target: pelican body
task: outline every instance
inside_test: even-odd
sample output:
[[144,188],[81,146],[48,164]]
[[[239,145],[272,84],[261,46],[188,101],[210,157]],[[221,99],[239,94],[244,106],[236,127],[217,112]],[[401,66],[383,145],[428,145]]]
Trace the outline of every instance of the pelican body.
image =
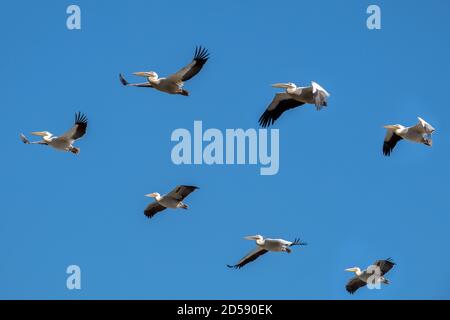
[[259,119],[259,124],[263,127],[267,127],[274,123],[285,111],[307,104],[311,104],[315,105],[317,110],[320,110],[328,105],[328,98],[330,95],[325,89],[315,82],[311,82],[311,86],[307,87],[297,87],[294,83],[290,82],[288,83],[277,83],[272,85],[272,87],[286,89],[285,92],[277,93],[269,106]]
[[418,117],[419,122],[415,126],[407,127],[399,124],[393,125],[387,125],[383,127],[387,130],[383,145],[383,153],[385,156],[389,156],[395,147],[398,142],[403,139],[416,143],[424,144],[430,147],[432,146],[432,139],[431,135],[435,130],[431,125],[424,120],[422,118]]
[[144,77],[146,78],[147,82],[141,83],[130,83],[124,78],[122,74],[119,75],[120,80],[123,85],[126,86],[142,87],[153,88],[160,91],[171,94],[179,94],[184,96],[188,96],[189,92],[183,88],[184,82],[190,79],[200,72],[203,66],[207,61],[209,57],[207,50],[201,47],[197,47],[192,62],[174,74],[167,77],[159,77],[156,72],[152,71],[135,72],[134,75]]
[[158,193],[156,192],[148,195],[146,196],[152,197],[161,205],[167,208],[171,208],[175,209],[178,208],[187,209],[188,207],[186,204],[173,197],[169,195],[166,195],[162,196]]
[[188,209],[188,205],[186,205],[183,201],[187,196],[199,187],[182,185],[178,186],[169,193],[165,195],[161,195],[157,192],[145,195],[147,197],[155,198],[155,202],[149,204],[145,210],[144,213],[148,218],[152,218],[155,214],[168,208],[177,209],[179,208],[184,209]]
[[354,267],[345,269],[345,271],[354,273],[355,277],[350,280],[346,286],[346,290],[351,294],[355,293],[358,289],[367,285],[371,279],[375,276],[373,284],[383,283],[384,284],[389,284],[389,280],[383,276],[392,269],[395,264],[391,258],[384,260],[379,260],[365,270],[362,270],[358,267]]
[[302,242],[298,239],[296,239],[293,242],[282,239],[278,239],[264,238],[262,235],[246,236],[244,239],[249,240],[253,240],[256,242],[257,248],[252,251],[243,258],[235,265],[226,265],[230,268],[240,269],[247,264],[255,260],[262,255],[268,252],[284,252],[291,253],[292,249],[289,247],[300,245],[306,245],[306,243]]
[[69,151],[75,154],[79,154],[80,150],[79,148],[73,146],[74,142],[84,136],[86,132],[88,122],[86,116],[76,112],[75,117],[75,125],[68,131],[64,134],[58,137],[47,131],[34,132],[30,133],[33,135],[42,137],[42,141],[38,141],[30,142],[22,133],[20,136],[21,140],[26,144],[34,144],[47,145],[55,149],[68,152]]

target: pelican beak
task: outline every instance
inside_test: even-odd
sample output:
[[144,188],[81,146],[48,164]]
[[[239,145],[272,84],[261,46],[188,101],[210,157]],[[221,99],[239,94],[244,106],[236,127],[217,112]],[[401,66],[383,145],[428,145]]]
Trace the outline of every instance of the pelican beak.
[[386,125],[382,127],[386,128],[384,129],[390,129],[395,130],[398,128],[394,125]]
[[288,88],[289,86],[288,84],[284,83],[276,83],[271,85],[273,86],[271,87],[278,88]]
[[257,237],[255,236],[247,236],[245,237],[244,238],[244,239],[249,240],[257,240]]
[[345,271],[350,272],[354,272],[355,270],[355,268],[348,268],[346,269],[345,270]]
[[147,77],[149,76],[148,72],[134,72],[133,74],[137,76]]
[[46,134],[45,132],[31,132],[32,135],[39,136],[43,137],[47,135]]
[[149,194],[144,195],[145,197],[149,197],[154,198],[156,197],[156,194],[154,193]]

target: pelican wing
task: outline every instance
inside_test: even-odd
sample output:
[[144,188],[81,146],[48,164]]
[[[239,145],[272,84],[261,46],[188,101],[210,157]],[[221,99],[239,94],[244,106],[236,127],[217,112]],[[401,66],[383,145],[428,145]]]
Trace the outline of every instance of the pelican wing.
[[200,46],[196,48],[194,56],[192,62],[174,74],[171,75],[167,78],[175,82],[186,81],[190,79],[200,72],[200,71],[209,58],[209,54],[208,51]]
[[61,136],[61,138],[66,138],[70,140],[76,140],[82,137],[86,132],[87,126],[88,124],[87,117],[79,112],[75,114],[75,125],[68,131]]
[[391,258],[389,258],[385,260],[379,260],[374,263],[374,265],[380,268],[381,276],[382,276],[388,272],[393,268],[395,264]]
[[145,216],[146,216],[149,218],[151,218],[159,212],[160,212],[166,209],[167,208],[161,205],[157,202],[153,202],[148,205],[144,211]]
[[277,93],[271,103],[265,111],[261,116],[259,120],[259,124],[263,127],[267,127],[274,123],[285,111],[295,108],[304,104],[304,103],[292,98],[291,94],[285,93]]
[[27,137],[23,134],[20,134],[20,138],[23,143],[26,144],[35,144],[44,145],[48,145],[48,143],[43,140],[30,142]]
[[316,82],[312,82],[312,90],[314,102],[315,105],[317,110],[320,110],[328,105],[327,100],[330,95],[327,91],[318,84]]
[[265,249],[260,247],[257,247],[257,248],[250,252],[235,265],[226,265],[230,268],[240,269],[241,268],[247,264],[255,260],[259,257],[263,255],[269,251]]
[[413,127],[412,127],[408,129],[416,132],[420,134],[430,134],[434,132],[435,130],[431,125],[424,120],[422,118],[418,117],[419,122]]
[[26,144],[30,144],[30,142],[25,135],[21,133],[20,136],[21,141]]
[[360,288],[365,286],[366,284],[367,283],[363,281],[357,277],[354,277],[348,282],[346,286],[346,290],[351,294],[353,294]]
[[290,242],[289,246],[306,246],[307,244],[307,243],[302,241],[298,238],[297,238],[292,242]]
[[395,147],[398,142],[399,141],[403,139],[403,138],[397,135],[393,130],[389,129],[388,129],[384,140],[383,147],[383,154],[386,156],[390,156],[391,153]]
[[188,195],[197,189],[199,188],[195,186],[190,186],[180,185],[175,188],[168,194],[166,196],[170,197],[179,201],[183,201]]
[[142,87],[152,87],[151,83],[150,82],[140,83],[130,83],[124,78],[122,74],[119,74],[119,79],[123,86],[127,86]]

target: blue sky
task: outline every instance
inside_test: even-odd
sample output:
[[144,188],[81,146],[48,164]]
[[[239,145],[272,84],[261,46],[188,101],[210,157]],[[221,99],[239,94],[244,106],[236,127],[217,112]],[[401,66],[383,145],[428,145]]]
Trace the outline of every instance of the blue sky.
[[[449,26],[450,4],[446,1],[347,1],[344,6],[336,1],[213,1],[142,1],[118,2],[98,1],[15,1],[2,4],[0,27],[2,31],[1,88],[3,150],[0,160],[0,299],[73,299],[114,298],[159,299],[235,298],[302,299],[450,299],[449,212],[450,108],[447,100],[450,49]],[[172,131],[180,127],[192,130],[194,120],[202,120],[204,128],[257,128],[257,121],[277,90],[269,84],[292,81],[305,86],[314,79],[332,93],[328,108],[317,113],[311,105],[287,113],[273,126],[280,129],[280,172],[274,176],[259,176],[259,166],[175,166],[170,159]],[[212,56],[200,74],[185,85],[192,95],[188,97],[168,95],[151,90],[121,87],[117,74],[153,69],[163,76],[176,70],[191,60],[195,46],[201,44],[208,48]],[[72,125],[74,112],[83,110],[90,119],[87,136],[76,144],[82,149],[78,157],[39,146],[23,146],[17,135],[45,129],[60,134]],[[390,159],[382,156],[383,124],[415,124],[419,115],[436,127],[433,147],[400,142]],[[362,290],[350,297],[343,288],[350,275],[343,269],[357,265],[365,268],[377,259],[391,257],[399,264],[388,274],[392,284],[380,290]],[[292,254],[269,254],[239,271],[227,269],[254,246],[242,236],[256,234],[291,239],[301,236],[310,246],[297,248]],[[194,184],[201,188],[187,199],[190,208],[187,212],[168,211],[149,221],[142,213],[149,200],[142,195],[152,192],[168,193],[176,184]],[[370,32],[366,27],[366,7],[376,3],[382,8],[382,30]],[[82,30],[66,30],[66,7],[74,2],[82,9]],[[66,287],[66,268],[73,263],[82,269],[82,290],[70,292]]]

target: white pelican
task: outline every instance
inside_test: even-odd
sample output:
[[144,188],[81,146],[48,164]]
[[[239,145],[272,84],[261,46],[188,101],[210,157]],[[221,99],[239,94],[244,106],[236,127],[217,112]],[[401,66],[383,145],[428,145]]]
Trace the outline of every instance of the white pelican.
[[125,86],[143,87],[154,88],[160,91],[172,94],[180,94],[185,96],[189,96],[189,92],[183,88],[184,82],[190,79],[200,72],[203,66],[207,61],[209,57],[207,50],[201,47],[197,47],[192,62],[177,72],[165,78],[159,78],[157,73],[153,71],[143,72],[135,72],[133,75],[145,77],[147,78],[147,82],[141,83],[130,83],[124,78],[122,74],[119,75],[121,83]]
[[351,272],[355,273],[355,277],[348,282],[346,286],[346,290],[351,294],[355,292],[360,288],[366,286],[368,282],[370,277],[375,275],[374,284],[379,283],[389,284],[389,282],[384,276],[388,271],[392,269],[395,264],[390,257],[389,259],[383,260],[379,260],[362,272],[359,267],[354,267],[346,269],[345,271]]
[[297,87],[294,83],[288,82],[290,83],[281,83],[273,84],[272,87],[279,88],[286,88],[285,92],[277,93],[269,106],[259,119],[259,124],[263,127],[267,127],[274,123],[285,111],[301,106],[304,104],[314,104],[317,110],[321,110],[322,108],[327,106],[327,100],[330,94],[318,84],[314,82],[311,82],[311,86],[307,87]]
[[182,185],[175,188],[168,194],[162,196],[156,192],[148,194],[144,196],[149,197],[155,198],[156,202],[150,203],[145,209],[144,213],[148,218],[152,218],[155,214],[168,208],[178,208],[187,209],[188,207],[183,201],[187,196],[199,187],[193,186],[188,186]]
[[79,154],[80,150],[79,148],[72,146],[74,142],[84,136],[86,132],[88,122],[86,116],[80,113],[75,113],[75,125],[68,131],[62,135],[58,137],[47,131],[37,132],[32,132],[31,134],[42,137],[41,141],[30,142],[22,133],[20,136],[21,140],[26,144],[34,144],[47,145],[61,151],[69,151],[75,154]]
[[436,130],[424,120],[418,116],[419,123],[414,126],[409,127],[405,127],[399,124],[393,125],[388,125],[384,126],[387,130],[383,145],[383,153],[385,156],[389,156],[395,147],[398,141],[405,139],[417,143],[421,143],[431,147],[432,145],[432,139],[431,134]]
[[306,243],[302,242],[298,239],[296,239],[292,242],[286,240],[280,239],[276,239],[264,238],[262,235],[246,236],[244,239],[249,240],[255,240],[258,247],[249,253],[244,257],[235,265],[226,265],[230,268],[240,269],[247,264],[257,259],[257,258],[270,251],[273,252],[284,252],[291,253],[292,250],[290,248],[291,246],[302,245],[306,245]]

